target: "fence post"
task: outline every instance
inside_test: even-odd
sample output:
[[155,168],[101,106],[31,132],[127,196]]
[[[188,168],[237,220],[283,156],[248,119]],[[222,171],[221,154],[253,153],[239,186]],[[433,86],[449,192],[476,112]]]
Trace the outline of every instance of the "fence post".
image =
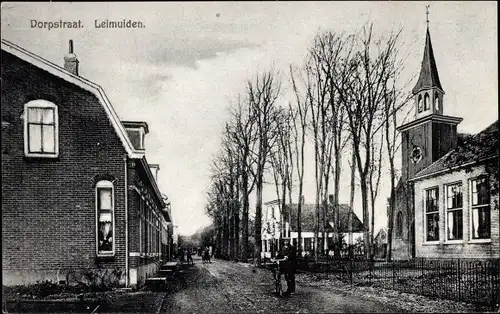
[[462,301],[461,288],[461,276],[462,278],[461,271],[461,265],[460,258],[458,258],[458,293],[459,301]]

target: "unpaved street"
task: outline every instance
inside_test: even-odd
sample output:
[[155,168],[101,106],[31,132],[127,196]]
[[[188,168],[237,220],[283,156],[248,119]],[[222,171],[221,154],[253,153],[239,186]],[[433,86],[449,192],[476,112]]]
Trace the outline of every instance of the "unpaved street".
[[202,264],[200,259],[195,259],[195,266],[186,269],[187,288],[173,294],[167,295],[163,303],[162,312],[171,313],[267,313],[271,312],[292,313],[311,313],[326,312],[330,313],[359,312],[405,312],[404,310],[375,300],[365,300],[358,297],[343,295],[324,288],[305,286],[298,282],[296,294],[286,298],[276,297],[273,292],[273,281],[271,272],[263,269],[258,269],[246,264],[230,262],[219,260],[213,260],[211,264]]

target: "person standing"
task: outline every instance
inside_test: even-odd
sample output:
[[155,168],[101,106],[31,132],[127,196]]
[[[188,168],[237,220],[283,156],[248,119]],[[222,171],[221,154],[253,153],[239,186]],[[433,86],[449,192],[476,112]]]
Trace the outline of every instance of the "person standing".
[[286,262],[284,266],[285,278],[287,282],[287,289],[283,295],[289,296],[291,293],[295,294],[295,286],[296,288],[295,279],[295,274],[297,263],[297,257],[296,259],[297,252],[294,246],[290,244],[289,240],[285,240],[282,252],[286,259]]
[[188,248],[187,251],[187,262],[189,266],[190,261],[193,266],[194,264],[192,257],[193,252],[192,252],[191,248]]

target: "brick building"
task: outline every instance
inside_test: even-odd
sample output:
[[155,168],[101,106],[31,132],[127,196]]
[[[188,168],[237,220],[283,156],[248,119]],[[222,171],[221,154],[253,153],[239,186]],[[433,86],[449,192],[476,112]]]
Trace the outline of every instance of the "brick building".
[[[476,136],[471,136],[457,133],[457,125],[464,119],[456,117],[444,115],[445,102],[444,97],[445,93],[441,85],[433,52],[429,29],[427,29],[423,60],[418,81],[412,91],[415,103],[415,115],[413,120],[399,127],[402,137],[402,174],[396,188],[395,207],[393,225],[392,256],[396,259],[409,259],[415,257],[489,257],[498,256],[498,208],[498,193],[490,194],[483,191],[494,189],[497,180],[489,170],[491,162],[498,163],[498,130],[497,122]],[[478,198],[484,202],[478,205]]]
[[73,52],[70,40],[70,52],[64,59],[64,67],[60,67],[22,48],[2,39],[2,112],[2,272],[4,285],[33,283],[38,280],[71,281],[80,279],[85,272],[99,272],[118,269],[120,286],[133,286],[139,284],[157,268],[156,264],[167,252],[170,211],[158,188],[155,178],[146,159],[144,140],[149,130],[146,122],[120,121],[102,88],[78,75],[79,62]]

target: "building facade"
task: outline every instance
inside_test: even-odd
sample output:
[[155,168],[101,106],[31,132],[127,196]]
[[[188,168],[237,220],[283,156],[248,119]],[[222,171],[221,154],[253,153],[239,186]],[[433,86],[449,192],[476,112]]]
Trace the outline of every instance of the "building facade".
[[[296,248],[301,250],[303,256],[312,255],[318,244],[315,243],[315,221],[316,205],[303,203],[301,207],[301,240],[298,244],[297,218],[298,204],[292,204],[291,207],[287,206],[283,212],[280,209],[282,205],[280,200],[274,200],[263,204],[264,208],[262,218],[262,247],[261,258],[268,258],[274,257],[281,247],[284,240],[289,240]],[[354,238],[362,237],[364,228],[362,223],[352,209],[346,204],[340,204],[338,207],[339,214],[336,220],[333,215],[334,209],[330,202],[326,226],[320,226],[320,231],[318,235],[319,241],[325,251],[330,250],[333,246],[333,240],[334,236],[333,227],[334,221],[337,220],[338,230],[347,242],[349,231],[349,214],[351,214],[352,222],[352,230]],[[323,235],[324,229],[326,241],[322,241]]]
[[162,243],[167,240],[163,235],[170,217],[145,156],[144,138],[148,131],[147,122],[121,122],[101,87],[79,76],[78,70],[79,64],[70,44],[70,52],[64,59],[64,67],[60,67],[10,42],[2,40],[2,272],[4,285],[27,284],[42,280],[74,282],[81,279],[85,272],[98,272],[115,269],[121,286],[135,286],[151,273],[162,254]]
[[482,259],[495,258],[500,258],[500,239],[498,183],[498,121],[493,124],[472,138],[472,141],[462,144],[411,179],[415,189],[416,257],[478,258]]
[[[432,46],[429,28],[427,28],[423,59],[418,80],[412,91],[413,93],[415,111],[413,120],[399,127],[402,138],[402,166],[401,177],[396,188],[393,220],[392,255],[393,259],[410,259],[414,257],[454,257],[467,256],[467,252],[476,257],[489,255],[496,249],[475,245],[481,241],[473,238],[468,249],[459,247],[465,244],[464,237],[471,237],[471,215],[460,212],[459,208],[465,209],[472,194],[466,192],[475,187],[474,176],[480,176],[486,170],[479,166],[470,172],[458,169],[463,165],[478,161],[478,156],[462,152],[473,149],[470,142],[463,142],[467,135],[457,133],[457,126],[464,119],[443,114],[446,106],[445,93],[440,81]],[[458,170],[445,173],[445,161],[456,155],[459,161],[452,165]],[[493,146],[489,148],[487,156],[480,155],[486,159],[498,154],[498,143],[490,142]],[[446,200],[451,191],[460,191],[459,202],[457,197]],[[448,241],[444,240],[447,227],[453,232]],[[488,214],[488,224],[495,221],[497,216]],[[449,211],[445,213],[444,206],[452,206]],[[461,233],[459,242],[454,236],[458,236],[457,232]],[[479,254],[479,251],[488,251],[491,253]],[[492,232],[489,236],[493,237],[498,233]]]

